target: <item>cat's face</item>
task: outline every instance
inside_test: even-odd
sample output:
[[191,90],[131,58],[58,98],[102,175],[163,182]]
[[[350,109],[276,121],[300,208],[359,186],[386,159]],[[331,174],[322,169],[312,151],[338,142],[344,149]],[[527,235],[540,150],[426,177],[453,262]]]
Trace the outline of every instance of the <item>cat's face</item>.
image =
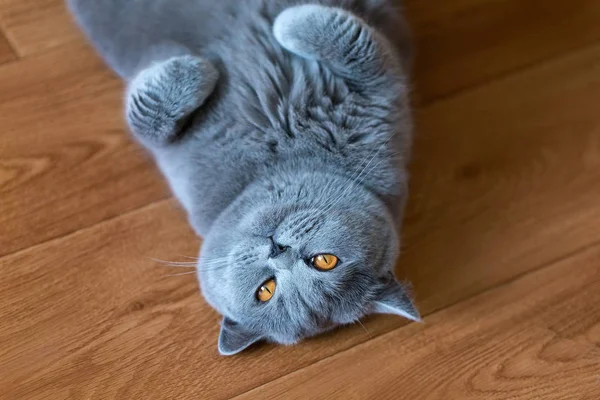
[[[203,292],[206,298],[224,317],[219,346],[222,354],[235,354],[256,341],[263,339],[289,345],[340,325],[351,323],[371,312],[390,312],[417,319],[418,315],[403,289],[391,275],[398,251],[398,240],[395,228],[383,205],[367,193],[354,190],[319,189],[311,184],[300,184],[271,193],[265,201],[251,200],[237,206],[235,210],[221,217],[205,240],[198,269]],[[321,195],[310,195],[310,187],[318,190]],[[389,309],[385,309],[385,299],[391,296],[397,299],[387,299]],[[298,193],[303,193],[304,198],[299,200]],[[358,195],[360,199],[350,200]]]

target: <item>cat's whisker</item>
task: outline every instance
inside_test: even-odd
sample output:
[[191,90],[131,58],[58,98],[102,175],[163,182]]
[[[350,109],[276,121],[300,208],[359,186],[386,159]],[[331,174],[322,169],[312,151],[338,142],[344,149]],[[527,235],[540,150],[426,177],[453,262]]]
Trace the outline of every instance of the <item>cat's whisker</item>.
[[[198,258],[197,261],[183,262],[169,261],[151,258],[149,259],[159,263],[169,266],[177,266],[193,268],[197,266],[200,261]],[[222,257],[224,258],[210,259],[212,260],[203,261],[202,264],[204,266],[208,266],[216,264],[220,264],[229,260],[229,257]]]
[[355,182],[357,185],[361,185],[368,176],[368,174],[374,170],[382,163],[388,160],[384,159],[379,161],[371,167],[367,173],[359,180]]
[[332,210],[336,206],[343,201],[346,195],[353,189],[354,185],[350,185],[353,183],[359,185],[367,178],[368,174],[376,168],[382,163],[387,160],[380,160],[370,168],[364,176],[358,181],[348,182],[348,187],[330,204],[325,206],[322,212],[324,214]]
[[198,261],[201,259],[197,257],[196,257],[181,255],[180,256],[184,258],[189,259],[196,261]]
[[[352,176],[348,178],[347,183],[349,184],[355,181],[364,171],[370,164],[377,155],[378,153],[381,149],[381,147],[378,149],[373,149],[369,155],[369,160],[366,165],[362,169],[355,172]],[[340,198],[344,195],[345,195],[348,188],[348,186],[347,186],[344,191],[340,197]],[[385,143],[381,146],[385,145]],[[387,144],[387,139],[386,142]]]
[[222,258],[218,258],[212,259],[205,261],[200,261],[197,265],[199,270],[208,270],[210,269],[206,267],[223,267],[228,265],[231,260],[229,257],[224,257]]
[[192,272],[187,272],[174,274],[164,275],[167,277],[175,277],[179,276],[195,274],[197,272],[195,271],[190,271]]
[[[324,213],[330,211],[335,206],[341,202],[348,193],[353,187],[350,183],[355,183],[356,185],[360,185],[367,178],[369,173],[376,169],[380,164],[388,160],[389,159],[384,159],[377,162],[377,163],[370,167],[366,174],[362,178],[358,177],[353,181],[348,181],[348,187],[339,195],[335,201],[326,206],[323,211]],[[393,152],[390,156],[394,157],[400,154],[399,152]],[[360,175],[364,172],[368,166],[368,164],[363,170]],[[372,160],[368,163],[370,164]]]
[[230,259],[230,257],[228,256],[224,257],[217,258],[203,259],[199,259],[199,261],[208,262],[221,261]]
[[172,265],[194,265],[197,263],[193,262],[183,262],[169,261],[157,259],[149,257],[150,260],[163,264]]
[[187,266],[191,265],[192,266],[198,264],[195,262],[171,262],[170,265],[180,265]]
[[213,271],[221,269],[226,267],[228,265],[224,264],[223,265],[219,265],[211,267],[212,268],[208,268],[202,267],[204,268],[199,268],[196,270],[204,272],[209,271]]
[[160,267],[173,268],[178,268],[189,269],[193,269],[197,267],[193,266],[189,266],[177,265],[172,265],[166,264],[168,265],[163,265]]
[[361,321],[359,319],[354,322],[357,323],[364,329],[364,330],[371,340],[372,338],[373,340],[373,337]]
[[358,174],[354,173],[352,177],[347,180],[347,186],[341,194],[330,204],[325,206],[324,212],[328,212],[336,205],[343,200],[346,195],[353,189],[352,183],[356,183],[361,177],[364,172],[369,168],[371,164],[380,152],[388,143],[393,137],[395,133],[391,133],[388,137],[379,147],[377,150],[373,149],[372,151],[372,155],[367,163]]
[[212,271],[227,267],[226,266],[226,264],[218,264],[210,266],[206,266],[198,267],[197,270],[200,271]]
[[[198,266],[198,262],[170,262],[162,260],[151,259],[160,263],[165,267],[180,268],[194,269],[200,271],[209,271],[218,269],[226,267],[230,257],[224,257],[222,258],[218,258],[206,261],[201,264],[201,267]],[[195,273],[195,271],[190,271],[192,272],[182,273],[183,274],[188,274]]]
[[[380,164],[388,159],[383,159],[378,161],[377,163],[372,166],[370,166],[381,150],[387,143],[391,138],[390,136],[386,142],[382,144],[377,152],[373,156],[368,163],[362,170],[360,174],[354,179],[348,182],[350,184],[360,184],[368,175],[371,172]],[[340,198],[341,199],[347,194],[349,190],[352,190],[352,186],[348,185],[347,189]],[[392,155],[396,155],[393,152]]]
[[159,265],[172,266],[191,267],[193,267],[197,264],[195,263],[184,263],[172,262],[166,263],[167,262],[159,264]]
[[198,263],[199,265],[203,266],[207,266],[212,265],[225,263],[229,261],[229,258],[225,258],[221,259],[218,259],[206,261],[202,261]]
[[210,264],[225,262],[229,262],[233,259],[229,256],[224,256],[226,257],[214,258],[204,259],[200,259],[198,260],[199,264],[205,265]]
[[163,263],[170,263],[170,261],[162,260],[150,257],[146,257],[149,259],[156,262]]

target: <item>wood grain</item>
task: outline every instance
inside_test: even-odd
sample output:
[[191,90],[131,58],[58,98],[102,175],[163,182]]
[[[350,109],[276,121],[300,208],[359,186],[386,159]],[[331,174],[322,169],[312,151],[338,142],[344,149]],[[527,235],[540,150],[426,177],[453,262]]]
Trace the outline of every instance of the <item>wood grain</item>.
[[513,399],[600,399],[600,372],[598,368],[600,357],[600,282],[600,247],[596,246],[577,255],[426,318],[424,325],[411,325],[365,343],[240,396],[238,400],[259,398],[290,399],[334,398],[353,399],[484,399],[488,400]]
[[[198,245],[185,220],[173,203],[163,201],[123,217],[106,222],[34,248],[0,259],[0,322],[0,358],[3,372],[0,376],[0,399],[71,398],[104,398],[109,397],[132,398],[121,393],[138,390],[148,383],[150,376],[158,382],[168,364],[180,373],[180,357],[192,362],[209,352],[196,350],[205,346],[217,334],[217,316],[209,313],[200,316],[200,325],[194,322],[196,312],[203,307],[194,276],[169,276],[187,269],[168,267],[150,257],[171,259],[177,254],[194,255]],[[194,332],[185,327],[190,324],[199,330]],[[146,374],[145,380],[138,377],[139,373]]]
[[16,251],[115,216],[165,197],[168,192],[141,149],[131,141],[123,128],[121,105],[121,85],[85,45],[77,45],[0,67],[0,125],[3,129],[0,150],[0,255]]
[[0,399],[199,398],[229,398],[261,386],[249,395],[285,394],[300,397],[308,387],[334,398],[344,395],[344,384],[365,397],[397,398],[404,392],[408,398],[559,398],[563,399],[598,398],[591,383],[598,342],[598,301],[598,251],[590,248],[600,241],[600,119],[597,108],[600,91],[600,48],[597,44],[599,6],[593,1],[554,2],[503,0],[455,0],[437,3],[407,0],[407,9],[418,39],[417,79],[424,106],[418,110],[411,199],[404,231],[404,252],[397,273],[414,283],[418,303],[428,324],[404,326],[402,319],[381,316],[367,319],[363,325],[345,328],[294,347],[262,345],[231,359],[217,356],[218,316],[201,300],[195,275],[170,276],[185,270],[166,266],[152,258],[185,261],[197,253],[198,243],[182,213],[168,195],[160,177],[137,146],[125,134],[121,117],[121,85],[68,26],[61,0],[0,0],[0,20],[23,59],[0,66],[0,366]]
[[0,23],[5,29],[15,46],[20,56],[26,56],[46,51],[52,48],[74,41],[81,41],[81,35],[75,27],[66,9],[65,0],[0,0]]
[[593,0],[550,1],[544,0],[458,0],[446,1],[424,0],[401,0],[414,32],[416,53],[415,72],[418,98],[423,102],[428,102],[528,66],[592,44],[600,40],[600,2]]
[[0,64],[2,64],[6,62],[14,60],[16,57],[10,45],[0,30]]

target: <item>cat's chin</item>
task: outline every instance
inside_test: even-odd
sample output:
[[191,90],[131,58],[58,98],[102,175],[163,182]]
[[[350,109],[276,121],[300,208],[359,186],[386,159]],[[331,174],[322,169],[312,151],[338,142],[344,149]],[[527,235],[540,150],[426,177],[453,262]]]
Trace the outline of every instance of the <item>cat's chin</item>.
[[320,328],[308,334],[301,336],[291,338],[289,337],[271,337],[269,341],[281,345],[288,346],[292,346],[305,341],[318,338],[319,337],[335,331],[349,324],[330,324]]

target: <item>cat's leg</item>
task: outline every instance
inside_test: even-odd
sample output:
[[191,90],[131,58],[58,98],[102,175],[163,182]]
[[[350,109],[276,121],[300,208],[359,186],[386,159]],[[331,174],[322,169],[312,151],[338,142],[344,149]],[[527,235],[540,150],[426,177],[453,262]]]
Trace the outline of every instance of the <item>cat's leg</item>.
[[136,138],[149,148],[155,148],[167,145],[175,140],[178,136],[182,127],[195,110],[200,107],[214,90],[219,76],[217,69],[207,60],[189,55],[184,55],[157,62],[139,72],[128,84],[126,99],[126,118],[129,126]]
[[311,4],[291,7],[283,11],[275,20],[273,31],[278,42],[289,51],[305,58],[323,61],[337,74],[354,83],[356,87],[372,90],[379,95],[386,93],[398,93],[399,86],[405,86],[404,77],[400,61],[386,38],[357,16],[347,11],[337,8]]

